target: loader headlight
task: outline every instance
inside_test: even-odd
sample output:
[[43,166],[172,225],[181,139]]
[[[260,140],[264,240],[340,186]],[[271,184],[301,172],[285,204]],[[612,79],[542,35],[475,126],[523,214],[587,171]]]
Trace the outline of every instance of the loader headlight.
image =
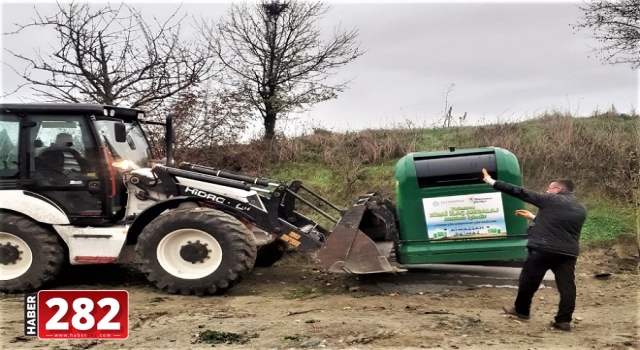
[[132,161],[128,160],[122,160],[120,161],[116,161],[112,162],[112,166],[118,168],[122,170],[129,170],[134,168],[134,164]]

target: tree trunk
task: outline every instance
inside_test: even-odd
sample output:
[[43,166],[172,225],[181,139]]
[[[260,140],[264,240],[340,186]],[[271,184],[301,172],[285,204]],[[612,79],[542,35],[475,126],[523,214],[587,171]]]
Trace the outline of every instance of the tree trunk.
[[267,106],[266,111],[264,118],[264,127],[265,129],[264,140],[272,141],[275,136],[275,128],[277,115],[271,106]]

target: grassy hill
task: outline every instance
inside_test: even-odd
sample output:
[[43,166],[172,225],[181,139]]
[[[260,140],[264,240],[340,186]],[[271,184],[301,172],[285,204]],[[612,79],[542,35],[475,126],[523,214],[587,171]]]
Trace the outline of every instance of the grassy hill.
[[587,207],[590,213],[583,232],[583,243],[608,240],[619,235],[632,235],[636,229],[636,217],[638,209],[638,198],[640,135],[640,120],[638,116],[608,112],[585,118],[577,118],[561,113],[543,114],[536,118],[517,123],[504,123],[474,127],[468,126],[430,129],[412,128],[335,133],[317,129],[311,134],[270,143],[256,141],[247,145],[236,145],[194,152],[184,152],[179,158],[219,168],[287,181],[300,180],[319,194],[342,206],[349,205],[361,194],[371,191],[379,192],[395,201],[393,166],[399,158],[410,152],[444,150],[451,146],[466,148],[485,146],[496,146],[511,150],[518,158],[523,172],[525,188],[542,189],[553,179],[567,177],[576,181],[578,195]]

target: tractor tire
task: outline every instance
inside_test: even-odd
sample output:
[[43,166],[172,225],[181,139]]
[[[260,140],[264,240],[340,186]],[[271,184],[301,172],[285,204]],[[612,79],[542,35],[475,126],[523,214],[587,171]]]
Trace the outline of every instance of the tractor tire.
[[23,293],[37,290],[49,282],[55,279],[60,272],[64,263],[65,253],[60,238],[56,233],[33,220],[23,216],[1,212],[0,217],[0,258],[0,291],[7,293]]
[[209,295],[222,294],[239,282],[252,270],[256,259],[256,246],[253,234],[245,225],[232,216],[214,209],[198,207],[173,210],[166,212],[155,219],[142,230],[136,246],[136,256],[141,270],[150,282],[154,283],[158,288],[170,294],[195,295]]
[[271,266],[282,258],[286,252],[288,245],[283,241],[278,239],[259,248],[257,252],[257,256],[255,264],[256,267],[269,267]]

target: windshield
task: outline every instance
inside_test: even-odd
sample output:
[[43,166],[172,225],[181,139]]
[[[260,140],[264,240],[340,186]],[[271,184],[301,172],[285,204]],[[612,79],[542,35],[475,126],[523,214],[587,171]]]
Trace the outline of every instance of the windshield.
[[103,143],[108,147],[114,159],[114,164],[122,168],[127,168],[136,169],[148,167],[149,156],[150,152],[148,143],[145,137],[142,129],[139,123],[135,122],[125,122],[126,128],[126,142],[116,142],[115,135],[115,121],[107,120],[98,120],[95,123]]

